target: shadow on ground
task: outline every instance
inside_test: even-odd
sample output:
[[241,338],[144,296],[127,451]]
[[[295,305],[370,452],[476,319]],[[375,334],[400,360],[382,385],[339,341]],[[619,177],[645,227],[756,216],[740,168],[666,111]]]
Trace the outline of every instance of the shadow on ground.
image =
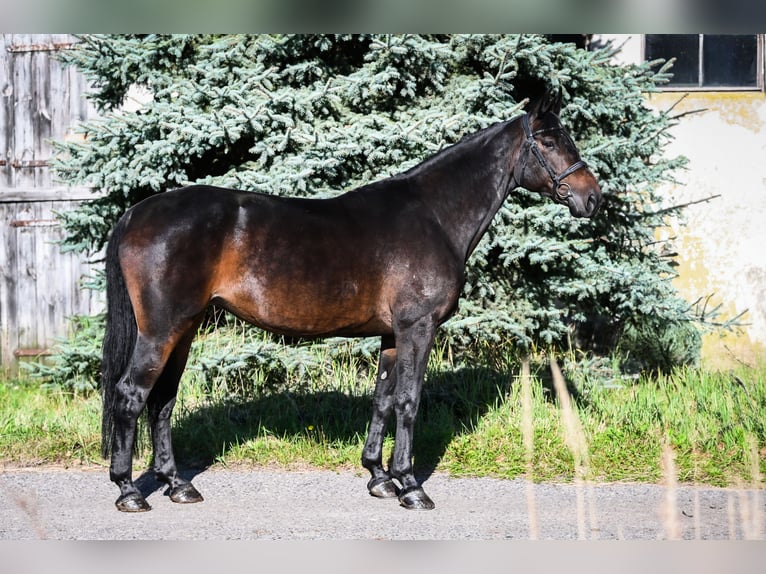
[[[321,432],[322,440],[328,443],[351,444],[363,441],[372,409],[371,394],[355,395],[334,391],[291,390],[250,397],[236,397],[180,412],[174,424],[173,435],[176,457],[187,478],[191,478],[211,465],[233,445],[266,435],[287,438],[304,436],[309,432]],[[415,432],[414,456],[416,477],[421,482],[429,478],[439,463],[452,440],[467,429],[472,429],[487,412],[510,391],[516,373],[497,371],[483,367],[430,372],[425,385]],[[141,479],[143,487],[155,491],[163,486],[148,473]]]

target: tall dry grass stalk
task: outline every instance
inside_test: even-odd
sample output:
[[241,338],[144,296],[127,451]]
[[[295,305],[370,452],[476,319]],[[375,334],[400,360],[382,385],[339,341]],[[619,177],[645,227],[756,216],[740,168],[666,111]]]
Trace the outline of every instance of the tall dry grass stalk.
[[762,475],[760,468],[760,459],[757,440],[751,434],[746,437],[748,447],[746,451],[750,474],[750,484],[741,478],[734,479],[734,488],[729,490],[727,494],[727,512],[729,532],[729,539],[734,540],[740,537],[745,540],[762,540],[764,536],[764,512],[761,501]]
[[762,540],[764,536],[764,525],[763,506],[761,502],[762,474],[760,470],[760,458],[757,439],[753,436],[747,435],[747,451],[750,475],[749,501],[748,492],[743,485],[740,491],[740,498],[739,502],[743,536],[747,540]]
[[[555,391],[559,402],[564,429],[564,439],[574,459],[575,483],[577,502],[578,539],[587,539],[586,520],[588,514],[590,530],[592,537],[597,537],[598,527],[595,504],[595,498],[592,485],[588,479],[590,472],[590,464],[587,440],[580,420],[575,410],[562,372],[552,352],[550,358],[550,364]],[[585,500],[586,494],[588,498],[587,509]]]
[[728,489],[727,496],[727,512],[729,536],[729,540],[737,540],[737,532],[736,525],[737,521],[735,500],[732,491]]
[[701,540],[701,508],[699,490],[695,488],[694,495],[693,504],[694,520],[694,524],[695,540]]
[[538,540],[538,526],[533,477],[534,437],[533,409],[530,366],[529,358],[525,357],[522,361],[521,368],[521,392],[522,414],[522,437],[525,450],[526,466],[526,477],[527,481],[526,492],[529,526],[529,540]]
[[665,441],[662,446],[661,465],[663,475],[664,491],[664,497],[661,507],[660,513],[665,533],[666,540],[678,540],[682,538],[677,499],[678,482],[677,481],[677,473],[675,463],[675,454],[671,446]]

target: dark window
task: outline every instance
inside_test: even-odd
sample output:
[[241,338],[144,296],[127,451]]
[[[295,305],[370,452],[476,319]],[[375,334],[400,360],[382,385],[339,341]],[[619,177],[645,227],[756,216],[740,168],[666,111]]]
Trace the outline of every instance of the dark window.
[[645,35],[645,60],[676,58],[672,69],[673,77],[668,87],[687,88],[761,88],[761,61],[759,57],[759,44],[757,35],[664,34],[666,35]]
[[757,86],[757,39],[754,35],[740,36],[705,35],[703,46],[703,55],[702,62],[704,85],[715,86]]

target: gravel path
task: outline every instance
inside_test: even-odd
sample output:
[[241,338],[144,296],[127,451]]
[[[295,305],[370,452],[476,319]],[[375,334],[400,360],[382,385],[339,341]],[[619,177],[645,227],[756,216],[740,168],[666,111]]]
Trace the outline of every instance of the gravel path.
[[[377,500],[366,494],[366,476],[350,472],[210,469],[188,475],[206,499],[202,504],[182,505],[171,503],[162,486],[146,475],[138,481],[153,508],[152,512],[131,515],[118,512],[112,504],[119,491],[109,482],[106,470],[7,470],[0,473],[0,539],[115,540],[129,539],[288,540],[338,539],[347,540],[386,540],[529,539],[535,527],[538,539],[557,540],[584,539],[653,540],[669,538],[732,540],[765,539],[766,497],[762,491],[683,487],[668,492],[663,486],[634,484],[600,484],[578,488],[570,484],[530,484],[523,480],[458,479],[435,473],[423,485],[438,507],[433,511],[406,511],[394,500]],[[528,500],[532,499],[534,511],[530,513]]]

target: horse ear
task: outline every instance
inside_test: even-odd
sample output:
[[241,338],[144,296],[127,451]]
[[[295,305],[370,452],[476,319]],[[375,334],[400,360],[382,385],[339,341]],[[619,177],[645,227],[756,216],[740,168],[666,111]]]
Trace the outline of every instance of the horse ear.
[[527,113],[532,117],[538,117],[550,112],[552,112],[557,115],[559,114],[561,107],[561,97],[560,92],[549,89],[544,92],[544,94],[530,101],[527,107]]
[[562,102],[562,97],[560,91],[548,90],[543,99],[546,107],[545,112],[551,112],[558,116],[560,113]]
[[536,117],[541,114],[541,106],[545,97],[539,96],[533,99],[530,99],[526,107],[526,111],[528,115],[532,118]]

